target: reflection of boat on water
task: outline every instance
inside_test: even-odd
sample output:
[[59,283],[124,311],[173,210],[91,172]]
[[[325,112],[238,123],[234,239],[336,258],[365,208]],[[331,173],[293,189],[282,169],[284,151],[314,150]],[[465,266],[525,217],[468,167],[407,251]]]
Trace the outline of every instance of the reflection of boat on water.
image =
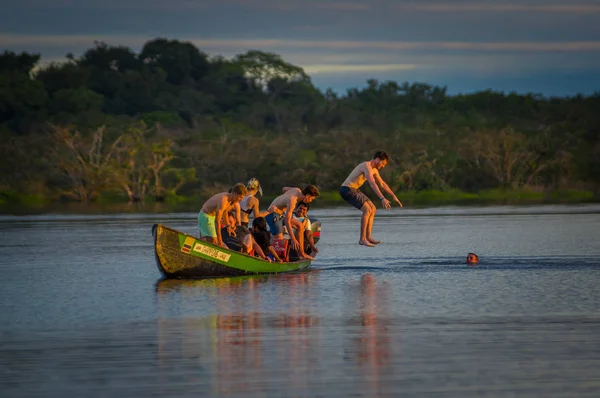
[[[278,379],[283,375],[286,388],[300,391],[306,380],[305,369],[310,369],[320,343],[319,318],[312,315],[305,299],[319,274],[309,272],[279,275],[230,277],[203,279],[160,279],[156,284],[158,318],[157,333],[157,357],[162,395],[181,395],[181,391],[189,392],[191,387],[200,396],[282,396],[277,389],[282,388]],[[285,294],[275,297],[269,287],[279,286]],[[279,304],[280,310],[274,310],[274,302]]]
[[[308,269],[311,264],[311,260],[305,259],[283,263],[270,263],[262,259],[220,247],[194,237],[159,224],[155,224],[152,229],[154,239],[155,257],[159,271],[167,278],[209,278],[213,277],[285,273],[302,271]],[[318,227],[320,233],[320,223]]]
[[255,284],[264,282],[268,280],[268,276],[262,275],[247,275],[245,276],[226,277],[218,278],[196,279],[177,279],[163,278],[157,281],[155,286],[157,294],[166,294],[166,293],[179,291],[183,289],[198,288],[213,288],[220,289],[241,286],[245,283]]
[[[398,389],[396,376],[403,370],[398,343],[401,330],[395,329],[389,312],[391,284],[377,279],[377,275],[368,274],[349,284],[343,302],[345,306],[341,312],[333,312],[322,288],[329,280],[322,272],[298,273],[201,279],[163,279],[157,282],[158,338],[157,357],[163,395],[180,395],[182,391],[190,391],[190,386],[202,386],[198,396],[318,396],[331,394],[330,380],[338,381],[339,395],[382,396]],[[338,378],[343,378],[348,387],[341,386]]]
[[[215,323],[209,328],[220,329],[230,329],[232,324],[240,328],[247,328],[251,325],[258,325],[270,329],[277,329],[295,327],[309,327],[319,324],[319,319],[310,315],[306,309],[300,309],[297,305],[309,296],[310,283],[317,276],[312,273],[292,273],[278,276],[267,276],[263,275],[201,279],[160,279],[155,286],[158,300],[163,302],[163,311],[173,304],[186,306],[196,302],[199,297],[207,297],[212,302],[217,305],[216,314],[203,317],[194,317],[194,321],[200,325],[206,322]],[[289,310],[282,313],[265,313],[261,303],[261,292],[265,284],[272,280],[277,277],[277,283],[284,285],[287,296],[278,299],[279,304],[288,302]],[[249,306],[246,311],[238,312],[240,304]]]

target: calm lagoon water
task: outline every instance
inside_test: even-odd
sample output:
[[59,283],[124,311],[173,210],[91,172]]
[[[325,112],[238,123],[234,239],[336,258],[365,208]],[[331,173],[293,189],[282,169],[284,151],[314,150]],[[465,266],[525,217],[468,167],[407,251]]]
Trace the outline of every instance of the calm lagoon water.
[[[501,396],[596,397],[600,395],[600,208],[594,205],[569,206],[405,208],[377,212],[374,235],[384,242],[374,249],[358,245],[359,212],[349,207],[310,211],[324,223],[320,252],[309,273],[279,276],[201,280],[161,280],[154,261],[150,228],[158,222],[195,235],[196,213],[0,216],[0,396],[5,397],[207,396],[252,397]],[[479,253],[481,264],[473,268],[463,264],[469,251]]]

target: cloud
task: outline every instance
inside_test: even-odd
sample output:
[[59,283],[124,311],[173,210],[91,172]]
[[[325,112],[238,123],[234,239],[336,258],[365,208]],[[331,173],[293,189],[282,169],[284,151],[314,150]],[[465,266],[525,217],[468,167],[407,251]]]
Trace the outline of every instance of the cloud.
[[137,51],[148,41],[156,37],[164,37],[191,42],[210,55],[232,56],[253,49],[278,53],[287,61],[305,68],[308,73],[324,81],[355,76],[359,79],[406,76],[416,79],[436,80],[453,73],[471,76],[521,76],[552,71],[580,73],[600,68],[600,1],[572,0],[302,0],[85,0],[0,0],[0,46],[4,49],[42,53],[42,61],[63,60],[67,52],[79,55],[94,46],[94,41],[103,41],[110,45],[123,45]]
[[303,66],[304,71],[309,75],[324,74],[353,73],[385,72],[412,70],[425,67],[413,64],[366,64],[358,65],[336,64],[309,65],[311,64]]
[[287,11],[292,10],[321,10],[344,11],[363,11],[371,9],[370,2],[327,0],[329,1],[315,0],[307,0],[303,1],[289,0],[222,0],[218,2],[207,0],[106,0],[99,1],[61,0],[50,1],[44,0],[21,0],[20,6],[31,8],[36,7],[48,9],[104,9],[108,8],[117,9],[137,9],[141,11],[152,9],[177,12],[183,10],[200,10],[222,8],[229,8],[233,11],[240,8],[246,9]]
[[[593,52],[600,51],[600,41],[529,41],[501,42],[435,41],[359,41],[323,40],[265,39],[210,39],[187,37],[179,37],[178,40],[191,42],[200,48],[220,49],[224,50],[233,49],[258,49],[267,51],[292,48],[305,49],[351,50],[358,49],[407,51],[412,50],[442,50],[488,52]],[[131,36],[91,35],[22,35],[0,34],[0,41],[6,46],[14,47],[19,46],[59,47],[70,46],[91,46],[94,41],[103,41],[112,45],[123,45],[137,48],[153,38],[136,35]]]
[[433,3],[421,1],[398,4],[393,8],[406,11],[417,11],[447,13],[450,12],[485,12],[489,13],[504,12],[533,12],[556,13],[600,13],[600,4],[592,3],[551,4],[552,2],[539,3],[535,4],[524,1],[518,2],[504,2],[500,1],[490,2],[437,2]]
[[[578,42],[505,42],[405,41],[351,41],[264,39],[214,39],[187,37],[181,37],[177,40],[189,41],[208,54],[229,57],[254,49],[278,53],[288,62],[301,67],[311,76],[337,79],[336,75],[380,78],[384,76],[413,74],[421,79],[430,80],[451,73],[470,73],[474,78],[478,76],[518,76],[539,71],[583,71],[600,68],[600,41]],[[78,55],[91,48],[95,40],[103,41],[110,45],[124,45],[137,52],[152,37],[137,35],[75,35],[20,35],[0,34],[0,41],[10,50],[42,53],[42,63],[65,61],[64,55],[68,52]]]
[[371,5],[368,3],[337,1],[279,1],[267,2],[253,1],[251,2],[242,2],[248,4],[248,6],[258,6],[272,10],[322,10],[345,11],[363,11],[371,9]]
[[[52,35],[162,35],[181,38],[253,39],[257,38],[292,39],[311,42],[322,41],[376,41],[375,45],[393,49],[398,48],[379,42],[416,43],[427,41],[481,42],[548,41],[581,41],[600,40],[600,25],[597,21],[599,14],[593,11],[600,8],[600,3],[541,1],[526,1],[490,0],[486,1],[436,0],[407,1],[399,0],[346,1],[320,0],[255,0],[251,1],[233,0],[210,1],[186,0],[102,0],[21,0],[0,11],[0,33]],[[559,10],[568,6],[566,12],[513,12],[500,10]]]
[[0,41],[5,47],[28,46],[51,47],[80,46],[92,46],[95,41],[104,41],[112,45],[139,46],[150,39],[142,36],[134,36],[124,35],[120,36],[104,35],[19,35],[0,33]]
[[18,6],[30,8],[61,9],[136,9],[142,11],[150,9],[176,12],[188,10],[207,10],[221,8],[230,8],[233,12],[237,9],[279,11],[325,11],[348,12],[381,11],[397,10],[430,13],[450,13],[473,12],[494,13],[501,12],[518,13],[523,12],[584,14],[585,13],[600,13],[600,6],[599,2],[587,1],[570,2],[562,1],[541,1],[533,2],[525,0],[515,1],[465,1],[455,0],[451,1],[381,0],[377,1],[319,0],[306,0],[302,1],[292,0],[222,0],[218,2],[207,0],[104,0],[100,1],[60,0],[49,1],[45,0],[21,0]]
[[72,0],[56,0],[52,1],[42,0],[20,0],[17,6],[30,9],[40,8],[48,10],[51,9],[85,10],[110,9],[126,9],[143,11],[153,9],[178,11],[185,10],[197,10],[210,8],[212,3],[206,0],[173,0],[169,1],[159,0],[104,0],[100,1],[90,0],[86,1]]

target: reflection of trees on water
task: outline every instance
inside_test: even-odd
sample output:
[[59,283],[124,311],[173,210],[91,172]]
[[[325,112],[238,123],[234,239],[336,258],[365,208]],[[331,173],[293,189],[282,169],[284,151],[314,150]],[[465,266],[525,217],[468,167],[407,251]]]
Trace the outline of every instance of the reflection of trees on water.
[[[306,369],[310,367],[312,355],[318,345],[314,340],[316,334],[308,330],[320,322],[303,305],[308,294],[308,287],[317,273],[303,273],[277,276],[276,284],[284,284],[286,294],[278,298],[278,303],[288,309],[286,313],[275,314],[260,312],[268,303],[261,303],[261,290],[270,277],[246,277],[199,280],[162,280],[156,286],[159,310],[158,327],[158,356],[159,366],[171,374],[173,364],[190,361],[184,371],[190,378],[185,382],[209,384],[212,394],[223,394],[261,392],[273,380],[284,380],[293,388],[300,389],[306,386]],[[213,300],[214,314],[203,317],[186,317],[169,318],[161,306],[173,305],[173,299],[182,307],[193,306],[197,297],[207,295]],[[169,379],[163,380],[169,386]]]

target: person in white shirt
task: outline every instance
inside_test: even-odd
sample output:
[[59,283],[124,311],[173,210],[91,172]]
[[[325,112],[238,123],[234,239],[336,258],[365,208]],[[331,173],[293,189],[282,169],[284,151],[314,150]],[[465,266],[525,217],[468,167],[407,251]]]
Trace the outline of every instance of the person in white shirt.
[[[304,235],[305,248],[305,252],[312,252],[309,254],[313,257],[318,253],[318,249],[316,248],[312,231],[312,226],[310,220],[307,216],[309,205],[304,202],[299,202],[294,210],[293,217],[297,220],[303,225]],[[298,233],[296,229],[293,230],[296,235]]]

